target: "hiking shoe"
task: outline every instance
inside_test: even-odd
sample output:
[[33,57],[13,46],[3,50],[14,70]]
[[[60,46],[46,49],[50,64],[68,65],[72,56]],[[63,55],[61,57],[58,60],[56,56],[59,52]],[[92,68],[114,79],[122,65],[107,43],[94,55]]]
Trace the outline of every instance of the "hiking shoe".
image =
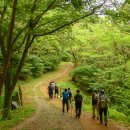
[[107,123],[105,123],[105,126],[107,126]]

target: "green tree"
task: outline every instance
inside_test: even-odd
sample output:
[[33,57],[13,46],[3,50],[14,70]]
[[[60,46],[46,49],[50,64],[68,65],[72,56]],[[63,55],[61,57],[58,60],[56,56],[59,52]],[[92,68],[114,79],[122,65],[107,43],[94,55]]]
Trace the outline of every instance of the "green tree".
[[[42,36],[49,35],[65,27],[86,17],[93,15],[96,11],[100,9],[106,1],[107,0],[103,0],[98,5],[96,1],[91,1],[84,2],[77,0],[67,1],[67,2],[63,0],[33,0],[35,1],[29,0],[28,1],[24,0],[20,1],[16,0],[11,1],[9,0],[1,0],[0,3],[0,43],[2,58],[2,67],[0,83],[0,97],[1,95],[3,84],[5,88],[4,101],[4,107],[3,118],[7,118],[9,115],[11,107],[11,97],[14,89],[19,78],[19,76],[29,49],[36,38]],[[12,76],[11,74],[12,70],[11,65],[13,60],[12,55],[15,54],[19,53],[19,51],[22,52],[21,58],[19,59],[18,64]]]

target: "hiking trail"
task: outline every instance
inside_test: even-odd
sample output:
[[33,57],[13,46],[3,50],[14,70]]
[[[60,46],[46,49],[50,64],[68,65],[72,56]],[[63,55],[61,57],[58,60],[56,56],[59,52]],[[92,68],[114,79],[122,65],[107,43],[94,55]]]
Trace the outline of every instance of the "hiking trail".
[[[71,112],[71,110],[70,109],[68,115],[67,113],[63,115],[62,112],[62,102],[60,98],[53,98],[51,101],[48,97],[48,92],[47,88],[50,81],[53,80],[57,82],[57,83],[60,81],[66,81],[67,76],[68,78],[68,73],[73,69],[72,64],[61,64],[59,68],[56,72],[51,75],[47,76],[42,80],[37,80],[34,85],[33,88],[34,97],[33,98],[36,105],[36,111],[33,115],[33,116],[22,122],[22,123],[15,127],[10,130],[128,130],[126,127],[122,126],[115,122],[110,121],[108,122],[108,126],[102,125],[100,125],[99,120],[93,119],[91,119],[91,113],[83,112],[82,110],[81,116],[79,119],[75,118],[75,112],[73,107]],[[43,96],[39,95],[38,94],[39,89],[43,94]]]

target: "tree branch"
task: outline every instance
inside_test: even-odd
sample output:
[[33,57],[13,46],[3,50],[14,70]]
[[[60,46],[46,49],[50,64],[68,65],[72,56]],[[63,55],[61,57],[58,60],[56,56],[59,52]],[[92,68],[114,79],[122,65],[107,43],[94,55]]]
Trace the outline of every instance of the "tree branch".
[[56,1],[57,0],[53,0],[47,7],[41,14],[37,15],[33,21],[32,25],[34,26],[38,23],[41,18],[51,7]]
[[106,1],[106,0],[102,3],[102,4],[95,7],[92,8],[94,9],[90,10],[92,11],[74,20],[68,22],[54,29],[47,32],[42,33],[38,34],[35,34],[35,37],[42,36],[46,35],[51,34],[59,30],[72,24],[80,20],[85,18],[86,17],[90,16],[94,14],[96,10],[102,7]]

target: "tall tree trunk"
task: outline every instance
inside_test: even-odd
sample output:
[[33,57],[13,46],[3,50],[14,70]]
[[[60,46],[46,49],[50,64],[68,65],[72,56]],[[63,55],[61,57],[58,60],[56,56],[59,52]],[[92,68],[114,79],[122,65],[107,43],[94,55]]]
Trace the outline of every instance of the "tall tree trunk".
[[7,78],[5,82],[5,87],[4,100],[4,107],[2,115],[3,120],[4,119],[10,119],[11,117],[11,111],[10,113],[11,109],[12,95],[13,90],[11,88],[11,80],[10,73],[8,73]]
[[72,50],[72,54],[74,61],[74,70],[77,66],[77,59],[75,54]]
[[16,12],[17,0],[14,0],[13,2],[12,15],[10,24],[7,37],[7,50],[5,55],[6,56],[2,58],[4,58],[3,69],[1,76],[0,83],[0,97],[1,95],[2,88],[6,78],[8,71],[8,70],[10,63],[12,49],[12,45],[13,33],[15,21],[16,16]]
[[[24,62],[26,58],[28,51],[29,48],[33,42],[34,38],[33,36],[32,38],[30,34],[29,34],[27,39],[26,41],[26,45],[21,59],[15,74],[13,77],[13,79],[9,76],[12,74],[9,73],[7,77],[7,81],[5,83],[5,92],[4,105],[4,109],[3,116],[2,114],[3,119],[7,119],[11,118],[10,112],[11,108],[12,95],[13,91],[15,88],[17,81],[18,81],[21,70],[24,64]],[[7,71],[10,72],[10,70]],[[11,78],[12,79],[12,83],[11,80]]]

